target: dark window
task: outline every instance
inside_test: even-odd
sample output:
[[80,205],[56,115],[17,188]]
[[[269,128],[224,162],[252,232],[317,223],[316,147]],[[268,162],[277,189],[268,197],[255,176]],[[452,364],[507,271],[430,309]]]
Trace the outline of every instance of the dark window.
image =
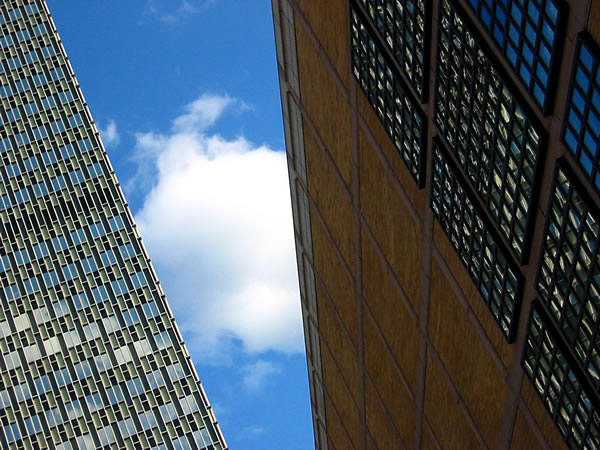
[[598,147],[600,139],[600,72],[599,68],[600,54],[596,46],[584,38],[580,38],[576,53],[576,58],[571,82],[570,93],[565,111],[563,138],[566,145],[596,188],[600,192],[600,175],[599,171],[600,161]]
[[533,98],[536,104],[546,113],[548,104],[548,99],[552,97],[548,91],[552,75],[558,38],[558,30],[561,17],[560,4],[555,0],[469,0],[468,2],[491,39],[500,50],[507,61]]
[[537,163],[541,149],[540,134],[531,122],[509,88],[492,65],[483,48],[478,43],[461,18],[447,0],[443,0],[440,15],[439,49],[435,101],[435,117],[436,123],[458,160],[464,172],[469,179],[517,257],[522,258]]
[[587,372],[587,376],[596,387],[600,387],[600,334],[597,327],[599,322],[598,315],[600,308],[600,256],[598,252],[597,242],[600,237],[600,229],[596,212],[590,209],[590,204],[582,194],[582,190],[573,183],[573,176],[560,164],[557,169],[551,203],[548,213],[543,249],[538,276],[537,286],[542,299],[558,325],[568,343]]
[[351,15],[352,19],[352,70],[365,95],[379,118],[384,128],[400,153],[408,169],[420,187],[424,186],[424,159],[425,155],[424,144],[426,122],[420,110],[410,98],[399,77],[394,72],[391,66],[386,60],[383,53],[364,24],[361,18],[353,7]]
[[455,173],[448,158],[443,154],[440,144],[434,141],[432,164],[432,209],[442,228],[449,239],[499,326],[508,340],[512,341],[517,321],[514,314],[518,314],[518,298],[520,294],[520,273],[511,267],[508,254],[498,245],[498,241],[470,196]]
[[360,0],[367,13],[402,70],[422,99],[425,91],[425,83],[428,78],[426,75],[425,34],[426,13],[424,0],[409,0],[401,2],[389,0]]
[[600,437],[598,429],[600,419],[593,402],[586,391],[583,381],[576,367],[572,365],[551,331],[551,326],[544,318],[543,310],[534,302],[531,313],[522,363],[526,374],[530,380],[564,439],[570,448],[600,448]]

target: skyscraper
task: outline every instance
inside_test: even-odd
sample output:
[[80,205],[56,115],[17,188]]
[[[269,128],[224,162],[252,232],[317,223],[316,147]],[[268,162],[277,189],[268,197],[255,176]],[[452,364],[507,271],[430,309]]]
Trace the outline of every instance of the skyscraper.
[[0,3],[0,226],[2,242],[0,248],[0,428],[0,448],[181,448],[222,449],[227,447],[138,233],[44,0],[7,0]]
[[279,69],[316,444],[317,448],[600,448],[600,256],[598,250],[600,225],[600,1],[532,0],[273,0]]

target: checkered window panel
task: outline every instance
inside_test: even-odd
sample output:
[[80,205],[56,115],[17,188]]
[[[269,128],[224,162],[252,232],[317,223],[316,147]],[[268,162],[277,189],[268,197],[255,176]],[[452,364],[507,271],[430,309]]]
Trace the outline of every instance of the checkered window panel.
[[558,29],[560,13],[560,8],[558,2],[554,0],[469,0],[468,2],[491,39],[498,48],[542,111],[546,112],[549,95],[548,91],[558,38]]
[[600,437],[598,427],[600,423],[600,417],[590,397],[584,388],[582,379],[577,369],[569,362],[549,328],[535,302],[530,319],[522,363],[526,374],[530,380],[564,439],[570,448],[600,448]]
[[519,312],[516,306],[519,289],[519,274],[509,265],[508,257],[498,245],[495,238],[455,173],[449,162],[436,143],[433,150],[432,199],[432,208],[437,218],[492,314],[507,339],[511,341],[514,333],[513,326],[516,321],[514,315]]
[[462,19],[447,0],[441,2],[440,18],[439,49],[435,101],[435,119],[438,127],[458,159],[464,172],[470,179],[475,189],[517,257],[521,258],[523,251],[537,162],[541,149],[540,134],[531,122],[509,88],[504,82]]
[[359,13],[352,7],[351,16],[352,20],[352,70],[365,95],[376,113],[387,133],[401,155],[408,169],[420,188],[424,185],[424,166],[425,146],[423,141],[426,122],[421,112],[408,95],[399,78],[394,72],[370,33]]
[[599,68],[600,56],[596,46],[581,38],[578,47],[573,75],[571,82],[571,90],[566,109],[564,124],[563,139],[566,145],[594,185],[596,189],[600,191],[600,154],[598,145],[600,141],[600,72]]
[[581,191],[572,181],[573,176],[560,165],[557,169],[551,204],[548,214],[542,255],[537,284],[542,300],[546,303],[558,325],[595,386],[600,387],[600,335],[598,331],[598,311],[600,307],[600,258],[597,245],[600,232],[597,214],[590,210],[589,202],[582,196]]
[[423,97],[425,80],[428,78],[424,76],[426,63],[425,50],[425,0],[399,2],[390,0],[360,0],[379,33],[385,41],[404,73],[420,96]]

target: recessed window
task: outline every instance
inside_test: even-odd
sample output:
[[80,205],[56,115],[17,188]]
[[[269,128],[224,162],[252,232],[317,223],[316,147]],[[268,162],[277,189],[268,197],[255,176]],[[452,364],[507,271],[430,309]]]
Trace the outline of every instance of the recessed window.
[[551,331],[552,327],[545,319],[542,308],[534,302],[530,318],[522,363],[525,373],[530,380],[556,425],[559,431],[570,448],[600,448],[600,436],[598,428],[600,417],[577,369],[563,351],[559,342]]
[[441,5],[435,102],[435,122],[483,203],[488,207],[489,212],[518,259],[522,258],[527,231],[529,213],[538,159],[542,149],[540,132],[527,116],[524,110],[497,71],[463,20],[447,0],[443,0]]
[[520,275],[517,269],[511,267],[509,255],[498,245],[498,241],[475,204],[443,152],[439,143],[434,142],[432,165],[432,208],[436,217],[464,265],[497,323],[508,341],[512,341],[517,321],[515,317],[518,312],[517,304],[520,293]]
[[558,38],[559,23],[561,19],[561,10],[559,2],[555,0],[469,0],[468,2],[492,41],[502,53],[505,59],[543,112],[547,112],[548,100],[553,96],[549,94],[550,82],[552,75]]
[[403,86],[400,77],[395,74],[391,66],[386,60],[385,56],[364,24],[362,18],[353,7],[351,14],[352,22],[352,71],[366,97],[376,113],[387,133],[402,157],[410,173],[421,188],[424,184],[425,146],[424,142],[426,122],[421,111],[414,103]]
[[600,237],[600,228],[597,216],[581,189],[575,185],[573,176],[564,166],[558,165],[556,173],[551,204],[548,212],[543,249],[538,276],[537,286],[542,300],[547,306],[566,340],[587,372],[587,376],[595,386],[600,387],[600,334],[597,329],[598,313],[600,306],[600,257],[597,244]]
[[427,63],[425,53],[425,34],[426,12],[424,0],[411,0],[403,2],[388,0],[360,0],[371,21],[374,25],[391,53],[417,93],[423,98],[427,78],[425,68]]
[[575,63],[572,77],[569,98],[565,111],[564,123],[563,140],[566,145],[597,190],[600,190],[600,175],[599,171],[600,163],[599,151],[600,133],[600,72],[599,68],[600,56],[597,46],[585,37],[581,36],[577,47]]

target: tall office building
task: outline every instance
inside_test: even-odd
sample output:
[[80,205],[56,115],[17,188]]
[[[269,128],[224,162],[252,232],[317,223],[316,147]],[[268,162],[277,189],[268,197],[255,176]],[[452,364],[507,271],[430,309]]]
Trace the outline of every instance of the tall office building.
[[273,0],[274,17],[316,442],[317,448],[600,448],[600,235],[600,0]]
[[44,0],[5,0],[0,3],[0,225],[1,235],[0,258],[0,448],[91,448],[224,449],[226,445],[138,233]]

